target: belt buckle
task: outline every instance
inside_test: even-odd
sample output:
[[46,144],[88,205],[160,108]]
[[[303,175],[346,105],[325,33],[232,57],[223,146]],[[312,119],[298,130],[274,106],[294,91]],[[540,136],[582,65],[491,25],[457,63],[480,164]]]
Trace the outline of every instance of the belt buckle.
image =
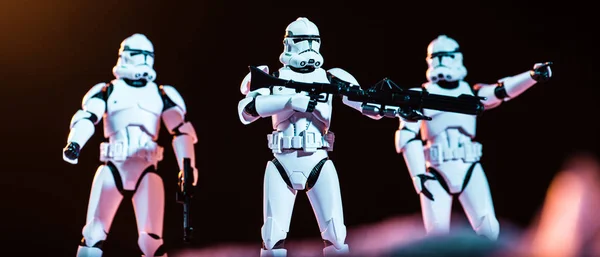
[[429,162],[435,165],[437,165],[443,162],[444,158],[442,150],[444,149],[438,144],[430,145],[430,146],[428,150],[429,156]]
[[108,161],[110,158],[109,152],[110,144],[108,143],[104,142],[100,144],[100,161],[103,162]]
[[303,134],[302,139],[303,143],[302,147],[305,152],[315,152],[318,148],[322,147],[322,142],[318,142],[317,139],[318,135],[314,132],[310,132],[304,131]]
[[281,137],[279,132],[274,132],[268,135],[269,144],[269,148],[273,150],[271,151],[274,153],[281,153]]
[[463,144],[461,148],[462,148],[463,158],[464,162],[466,162],[470,163],[475,161],[475,154],[473,146],[471,143],[465,143],[467,144]]
[[108,152],[110,157],[116,161],[121,161],[126,160],[127,156],[128,156],[127,145],[122,141],[116,141],[118,142],[114,142],[110,143],[109,150]]

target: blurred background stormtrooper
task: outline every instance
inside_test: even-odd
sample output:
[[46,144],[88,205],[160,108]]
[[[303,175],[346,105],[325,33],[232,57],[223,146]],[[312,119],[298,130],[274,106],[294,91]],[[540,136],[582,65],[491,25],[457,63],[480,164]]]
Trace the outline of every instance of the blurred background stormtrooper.
[[[164,191],[162,179],[156,172],[157,164],[163,157],[163,148],[156,143],[160,128],[161,117],[169,132],[174,136],[172,143],[181,170],[183,166],[183,158],[190,158],[194,167],[194,144],[198,141],[192,123],[185,121],[186,108],[183,98],[172,86],[159,86],[155,84],[156,74],[153,68],[154,58],[153,44],[143,34],[134,34],[121,43],[118,62],[113,69],[115,79],[108,83],[100,83],[92,87],[83,98],[82,109],[77,111],[71,120],[67,146],[63,150],[63,158],[67,163],[76,164],[81,150],[94,133],[96,125],[104,118],[104,137],[109,140],[100,145],[100,161],[105,163],[97,169],[93,182],[89,200],[86,223],[82,231],[83,237],[76,256],[102,256],[102,244],[106,239],[116,212],[126,192],[133,193],[132,199],[136,217],[139,236],[138,244],[143,256],[167,256],[162,246],[163,217],[164,211]],[[193,167],[195,181],[197,178],[197,170]]]
[[[325,246],[323,252],[326,256],[346,253],[350,250],[345,242],[346,234],[338,176],[333,163],[328,157],[327,151],[333,150],[334,134],[329,130],[332,111],[332,96],[325,102],[318,102],[305,92],[300,92],[281,86],[275,86],[250,91],[251,78],[249,73],[241,82],[241,91],[246,97],[239,102],[238,111],[241,122],[246,125],[262,118],[271,117],[274,131],[268,135],[268,146],[272,151],[275,158],[267,163],[264,179],[263,217],[264,221],[262,232],[263,245],[260,256],[286,256],[287,250],[283,247],[289,228],[295,198],[298,191],[305,191],[313,208]],[[310,83],[329,83],[328,73],[353,84],[358,85],[354,77],[342,69],[336,68],[325,71],[322,67],[324,60],[319,51],[321,41],[318,27],[306,18],[299,18],[287,26],[283,42],[284,50],[279,59],[283,66],[272,75],[281,79]],[[259,66],[264,72],[269,73],[268,66]]]
[[[426,231],[430,234],[449,233],[453,196],[457,197],[464,209],[471,225],[477,234],[496,240],[499,234],[499,224],[496,217],[487,179],[479,161],[482,155],[482,145],[474,140],[476,133],[476,116],[425,109],[420,111],[433,120],[408,120],[396,115],[400,120],[400,125],[395,135],[395,145],[398,153],[402,153],[416,191],[420,196],[423,217]],[[430,43],[427,49],[428,55],[426,59],[428,66],[426,73],[428,81],[419,88],[413,88],[409,90],[424,90],[434,94],[453,96],[468,94],[487,98],[483,102],[486,110],[494,108],[504,102],[516,97],[538,82],[548,80],[552,74],[549,63],[539,63],[534,65],[533,69],[514,76],[501,79],[496,84],[477,84],[472,87],[464,80],[468,72],[463,65],[463,56],[456,41],[444,35],[440,35]],[[388,117],[389,110],[379,110],[380,106],[353,102],[344,97],[344,103],[360,111],[370,118],[377,119]],[[391,113],[399,113],[393,109]]]

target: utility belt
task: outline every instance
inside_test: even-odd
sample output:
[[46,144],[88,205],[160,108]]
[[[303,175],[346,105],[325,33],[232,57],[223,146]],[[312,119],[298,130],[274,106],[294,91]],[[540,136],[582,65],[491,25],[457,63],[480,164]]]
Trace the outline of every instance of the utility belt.
[[116,141],[112,142],[105,142],[101,143],[100,148],[100,162],[113,161],[123,161],[129,158],[137,157],[146,159],[148,162],[155,163],[160,162],[163,158],[163,147],[159,146],[156,142],[151,141],[142,146],[135,146],[133,147],[125,141]]
[[445,146],[441,144],[436,144],[430,145],[425,147],[425,154],[426,160],[430,162],[433,165],[438,165],[444,162],[453,160],[457,160],[462,159],[466,163],[472,163],[480,160],[482,153],[482,145],[477,142],[467,142],[458,147],[452,148],[445,147]]
[[325,136],[318,132],[311,132],[303,131],[300,136],[284,136],[282,132],[275,131],[267,136],[268,142],[268,146],[272,151],[274,153],[282,153],[283,150],[302,150],[305,152],[314,152],[320,149],[323,149],[327,151],[332,151],[335,137],[333,132],[329,131]]

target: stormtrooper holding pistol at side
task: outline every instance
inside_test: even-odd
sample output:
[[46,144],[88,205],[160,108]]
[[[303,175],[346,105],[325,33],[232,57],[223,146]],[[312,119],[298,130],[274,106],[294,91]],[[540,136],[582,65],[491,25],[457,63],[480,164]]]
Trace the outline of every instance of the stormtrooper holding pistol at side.
[[[173,86],[159,86],[155,84],[156,74],[153,68],[154,60],[154,46],[143,34],[135,34],[122,41],[117,64],[113,69],[115,79],[108,83],[100,83],[92,87],[83,98],[81,110],[77,111],[71,120],[67,146],[63,149],[63,158],[67,163],[76,164],[81,150],[95,132],[95,126],[104,118],[104,137],[109,140],[100,145],[100,161],[105,162],[97,169],[92,185],[88,206],[86,224],[82,230],[83,237],[77,252],[78,257],[102,257],[102,244],[106,239],[114,217],[123,198],[123,193],[133,192],[132,200],[136,218],[139,237],[138,244],[144,257],[167,256],[163,247],[164,188],[162,178],[156,173],[157,163],[163,159],[163,148],[156,143],[159,134],[161,118],[169,132],[174,136],[172,143],[180,169],[183,169],[183,158],[190,158],[193,168],[195,163],[194,145],[197,141],[195,130],[190,122],[185,121],[186,107],[183,99]],[[194,180],[197,180],[197,171],[194,167]]]
[[[487,179],[479,161],[482,155],[482,145],[474,140],[476,133],[476,116],[425,109],[419,111],[432,120],[417,119],[409,120],[399,115],[400,125],[395,136],[395,145],[398,153],[402,153],[416,190],[420,196],[423,219],[428,234],[449,233],[453,195],[458,198],[475,232],[492,240],[496,240],[499,234],[499,227]],[[456,41],[444,35],[440,35],[430,43],[427,49],[428,55],[426,59],[428,66],[426,74],[428,81],[419,88],[413,88],[409,90],[425,90],[433,94],[452,96],[467,94],[484,97],[482,102],[487,110],[497,107],[502,103],[516,97],[537,83],[548,80],[552,74],[549,63],[537,63],[532,69],[517,75],[500,79],[496,84],[477,84],[472,87],[464,80],[468,72],[463,65],[463,56]],[[344,98],[345,104],[358,110],[370,118],[379,119],[397,111],[386,107],[382,111],[378,105],[357,103]]]

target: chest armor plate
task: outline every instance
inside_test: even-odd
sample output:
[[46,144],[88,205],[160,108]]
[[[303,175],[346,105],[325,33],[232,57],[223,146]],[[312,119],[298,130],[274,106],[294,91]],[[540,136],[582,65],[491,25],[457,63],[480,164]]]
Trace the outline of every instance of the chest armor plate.
[[134,87],[127,85],[123,80],[112,80],[113,90],[107,100],[107,108],[104,123],[104,134],[106,138],[129,126],[140,126],[149,134],[154,138],[158,135],[158,131],[160,126],[160,118],[163,108],[163,102],[156,83],[150,82],[145,87]]

